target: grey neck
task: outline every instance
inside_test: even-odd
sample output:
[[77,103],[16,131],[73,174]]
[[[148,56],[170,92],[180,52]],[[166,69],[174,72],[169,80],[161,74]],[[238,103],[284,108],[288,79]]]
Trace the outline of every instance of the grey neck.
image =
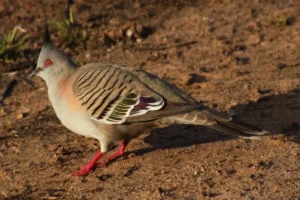
[[73,63],[70,63],[66,66],[56,66],[55,65],[56,69],[51,71],[51,73],[47,73],[47,71],[46,70],[39,75],[45,80],[45,81],[48,87],[52,87],[50,86],[55,85],[63,78],[66,78],[73,74],[78,67],[77,65],[72,62]]

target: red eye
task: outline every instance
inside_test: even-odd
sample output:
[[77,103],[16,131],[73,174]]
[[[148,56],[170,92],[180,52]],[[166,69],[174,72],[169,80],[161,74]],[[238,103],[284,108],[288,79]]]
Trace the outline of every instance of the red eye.
[[44,63],[44,67],[46,68],[52,65],[53,63],[51,59],[46,59]]

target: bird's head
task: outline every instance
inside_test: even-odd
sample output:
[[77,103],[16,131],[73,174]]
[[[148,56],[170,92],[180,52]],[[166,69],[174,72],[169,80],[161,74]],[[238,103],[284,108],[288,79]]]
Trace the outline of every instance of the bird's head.
[[35,75],[39,76],[44,79],[47,83],[48,84],[52,81],[57,79],[60,77],[65,75],[76,68],[77,67],[75,63],[62,51],[57,48],[53,43],[51,40],[47,24],[47,19],[46,19],[44,36],[44,40],[42,48],[38,58],[36,69],[32,72],[30,76],[34,76]]

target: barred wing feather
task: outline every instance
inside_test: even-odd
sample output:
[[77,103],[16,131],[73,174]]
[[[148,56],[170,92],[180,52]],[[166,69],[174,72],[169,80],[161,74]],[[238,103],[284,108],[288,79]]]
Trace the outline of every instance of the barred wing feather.
[[73,87],[75,96],[80,103],[87,111],[93,119],[99,122],[107,124],[121,124],[126,122],[128,118],[133,117],[141,116],[150,111],[153,111],[161,109],[165,103],[162,97],[148,88],[136,77],[128,71],[112,67],[103,68],[104,67],[87,71],[81,73],[76,80]]

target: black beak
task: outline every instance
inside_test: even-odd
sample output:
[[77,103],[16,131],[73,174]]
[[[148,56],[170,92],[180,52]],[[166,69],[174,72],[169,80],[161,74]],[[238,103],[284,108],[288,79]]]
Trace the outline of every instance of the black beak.
[[38,74],[41,70],[40,68],[37,68],[31,72],[30,77],[32,77]]

